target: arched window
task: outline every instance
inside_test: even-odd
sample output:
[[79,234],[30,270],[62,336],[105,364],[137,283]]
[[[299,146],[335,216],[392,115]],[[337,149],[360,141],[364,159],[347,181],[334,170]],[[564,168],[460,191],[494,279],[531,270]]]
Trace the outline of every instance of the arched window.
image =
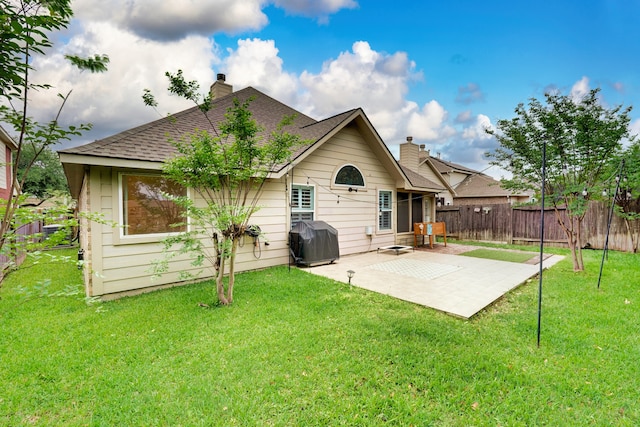
[[351,165],[344,165],[338,172],[335,177],[334,183],[338,185],[345,185],[355,187],[364,187],[365,185],[364,178],[361,172],[355,166]]

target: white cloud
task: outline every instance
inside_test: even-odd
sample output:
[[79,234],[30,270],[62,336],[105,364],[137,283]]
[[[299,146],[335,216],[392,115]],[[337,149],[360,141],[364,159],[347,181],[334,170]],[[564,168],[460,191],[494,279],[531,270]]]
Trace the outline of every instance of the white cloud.
[[[62,121],[71,123],[90,122],[94,124],[94,131],[88,138],[103,137],[158,118],[158,114],[143,104],[141,97],[145,88],[152,90],[159,102],[159,110],[163,114],[180,110],[190,105],[178,98],[168,95],[166,90],[168,83],[164,71],[174,72],[183,67],[186,79],[207,82],[214,82],[212,65],[219,62],[214,45],[208,38],[193,36],[175,42],[163,43],[142,39],[130,33],[122,31],[107,23],[88,25],[82,33],[71,37],[60,50],[34,60],[34,66],[37,70],[33,77],[38,81],[54,83],[56,92],[46,91],[33,94],[32,112],[37,118],[50,119],[55,112],[60,98],[54,97],[57,92],[66,93],[73,88],[73,92],[63,112]],[[107,72],[98,74],[80,72],[69,64],[62,56],[66,53],[86,52],[108,54],[110,61]]]
[[352,9],[358,7],[358,2],[351,0],[275,0],[273,4],[284,9],[291,13],[307,16],[325,16],[336,12],[342,9]]
[[329,15],[344,9],[356,8],[358,4],[353,0],[267,0],[208,0],[186,1],[146,0],[74,0],[72,6],[77,19],[112,23],[120,29],[134,33],[141,37],[157,40],[177,40],[192,35],[208,36],[217,33],[237,34],[247,31],[259,31],[270,22],[263,10],[272,3],[289,13],[318,19],[322,22],[326,22]]
[[362,107],[369,113],[374,113],[381,109],[397,110],[402,108],[408,90],[407,81],[412,76],[415,65],[404,52],[398,52],[392,55],[385,54],[373,51],[367,42],[361,41],[353,44],[351,52],[342,52],[337,58],[324,63],[320,72],[315,74],[305,71],[301,74],[300,79],[302,86],[308,93],[307,103],[315,116],[325,116],[335,114],[351,108]]
[[570,93],[570,97],[574,102],[578,102],[582,100],[588,93],[590,89],[589,82],[589,78],[583,75],[582,79],[575,83],[572,87]]
[[234,86],[234,90],[248,86],[252,86],[289,105],[295,104],[298,85],[297,77],[293,74],[288,73],[283,70],[283,61],[278,55],[279,51],[272,40],[250,39],[252,40],[239,40],[237,50],[229,50],[223,66],[226,70],[228,82]]
[[73,7],[77,19],[110,22],[124,30],[132,32],[142,37],[158,40],[175,40],[192,35],[208,36],[217,32],[236,33],[248,30],[259,30],[268,24],[268,18],[261,10],[269,3],[265,0],[202,0],[185,2],[181,1],[151,0],[105,0],[97,2],[93,0],[74,0]]
[[455,130],[446,124],[448,113],[437,101],[433,100],[424,105],[422,109],[415,109],[408,114],[408,119],[406,128],[409,135],[413,136],[417,140],[425,140],[429,141],[445,139],[455,134]]
[[464,128],[464,129],[461,135],[463,139],[470,140],[486,140],[493,139],[492,135],[487,134],[485,130],[492,128],[491,121],[487,115],[479,114],[476,118],[475,123],[468,127]]
[[472,119],[472,113],[470,110],[466,110],[461,112],[456,116],[455,121],[456,123],[460,123],[462,124],[470,122]]
[[304,93],[301,100],[311,117],[322,118],[353,108],[362,107],[378,132],[393,152],[397,151],[395,146],[405,140],[408,135],[413,136],[415,142],[428,141],[432,143],[442,143],[457,133],[448,123],[448,113],[441,104],[433,100],[420,107],[417,103],[406,99],[410,83],[422,78],[422,74],[415,71],[415,64],[404,51],[390,54],[373,50],[367,42],[361,41],[353,44],[351,51],[341,53],[337,58],[324,63],[320,72],[316,74],[306,71],[301,74],[300,81]]

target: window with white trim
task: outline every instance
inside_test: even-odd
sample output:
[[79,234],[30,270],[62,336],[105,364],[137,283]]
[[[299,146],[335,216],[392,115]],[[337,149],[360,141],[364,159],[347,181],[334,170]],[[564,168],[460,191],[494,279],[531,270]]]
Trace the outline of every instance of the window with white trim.
[[292,227],[296,223],[303,220],[314,220],[314,205],[315,207],[314,198],[314,186],[292,185],[291,194],[291,223]]
[[353,165],[345,165],[338,171],[333,182],[338,185],[343,185],[345,186],[362,188],[365,187],[365,183],[363,175],[357,167]]
[[185,188],[159,175],[152,175],[120,174],[121,223],[125,226],[122,229],[122,236],[134,236],[172,233],[186,231],[186,227],[184,215],[184,209],[165,195],[169,194],[175,196],[186,196],[187,192]]
[[379,193],[379,216],[378,229],[381,231],[385,231],[392,230],[392,191],[382,190]]

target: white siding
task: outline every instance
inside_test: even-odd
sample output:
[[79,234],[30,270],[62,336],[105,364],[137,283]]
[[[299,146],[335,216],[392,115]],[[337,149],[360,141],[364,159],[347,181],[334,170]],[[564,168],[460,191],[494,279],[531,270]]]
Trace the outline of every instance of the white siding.
[[4,144],[0,143],[0,189],[8,189],[8,172],[12,166],[7,162],[7,154],[8,148]]

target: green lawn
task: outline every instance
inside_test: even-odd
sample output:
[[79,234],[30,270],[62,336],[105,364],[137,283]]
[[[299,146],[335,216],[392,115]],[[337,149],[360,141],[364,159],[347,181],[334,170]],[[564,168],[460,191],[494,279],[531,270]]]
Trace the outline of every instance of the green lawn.
[[0,426],[247,426],[408,425],[467,426],[639,426],[638,380],[640,376],[640,256],[610,252],[599,291],[596,287],[601,251],[586,251],[587,273],[574,273],[568,258],[544,274],[542,346],[536,347],[537,280],[531,281],[469,321],[322,278],[299,270],[283,267],[238,275],[233,307],[205,309],[197,303],[212,300],[211,284],[196,284],[90,306],[76,296],[25,299],[15,289],[44,277],[52,278],[52,290],[81,279],[78,269],[44,264],[25,268],[7,278],[0,293]]
[[460,255],[464,256],[488,259],[519,263],[523,263],[531,259],[537,255],[536,253],[529,252],[489,249],[481,248],[462,253]]

